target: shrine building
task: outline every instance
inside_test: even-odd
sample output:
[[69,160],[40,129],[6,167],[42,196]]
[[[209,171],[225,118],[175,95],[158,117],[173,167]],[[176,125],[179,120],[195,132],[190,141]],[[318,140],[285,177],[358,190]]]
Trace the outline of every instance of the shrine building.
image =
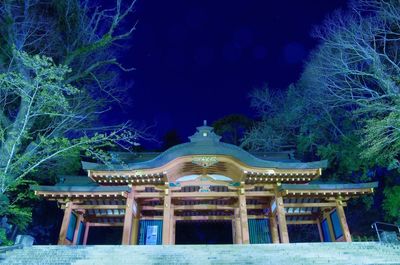
[[292,152],[283,152],[259,154],[252,154],[237,146],[221,142],[219,137],[205,122],[191,138],[189,142],[177,145],[161,153],[112,153],[112,159],[106,164],[82,162],[82,166],[88,176],[62,176],[55,186],[31,186],[35,194],[48,200],[57,201],[64,212],[58,243],[62,245],[86,245],[92,227],[122,227],[121,244],[130,245],[175,244],[177,236],[179,224],[194,222],[227,222],[230,224],[221,233],[231,233],[232,244],[289,243],[288,226],[295,225],[314,225],[322,242],[352,241],[344,210],[349,199],[373,193],[377,182],[350,184],[325,184],[317,181],[327,166],[327,161],[301,162],[295,159]]

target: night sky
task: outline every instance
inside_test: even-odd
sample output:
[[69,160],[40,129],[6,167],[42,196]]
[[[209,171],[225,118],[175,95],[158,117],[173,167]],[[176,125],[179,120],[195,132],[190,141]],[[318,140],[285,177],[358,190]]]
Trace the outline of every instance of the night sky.
[[132,104],[114,109],[107,119],[111,122],[119,122],[128,119],[144,124],[155,125],[153,132],[159,138],[169,130],[176,129],[183,139],[192,134],[195,126],[200,125],[205,118],[211,123],[227,114],[239,113],[253,117],[255,113],[250,109],[248,94],[254,88],[266,83],[274,89],[283,89],[298,79],[309,53],[319,43],[309,35],[314,25],[321,24],[325,16],[340,8],[346,8],[347,4],[345,0],[243,1],[218,1],[214,0],[190,1],[138,0],[132,22],[138,20],[137,29],[129,44],[130,48],[124,51],[123,62],[126,67],[136,67],[135,71],[123,75],[123,82],[129,84],[129,95]]

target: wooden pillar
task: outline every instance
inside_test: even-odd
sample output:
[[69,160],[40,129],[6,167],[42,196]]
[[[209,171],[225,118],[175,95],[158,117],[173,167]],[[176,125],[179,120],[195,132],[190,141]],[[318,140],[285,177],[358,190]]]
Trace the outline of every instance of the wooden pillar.
[[318,217],[318,219],[316,219],[316,223],[318,228],[320,240],[321,242],[325,242],[324,241],[323,233],[321,225],[321,221]]
[[125,214],[123,229],[122,240],[122,244],[124,245],[128,245],[130,244],[133,215],[133,207],[135,202],[134,199],[134,193],[132,189],[128,194],[126,201]]
[[71,217],[72,212],[73,202],[67,202],[65,207],[63,219],[61,227],[59,236],[58,245],[65,245],[68,243],[66,237],[69,224]]
[[74,234],[73,240],[72,244],[74,245],[78,245],[79,244],[79,240],[78,236],[79,234],[80,224],[83,219],[83,214],[81,213],[79,213],[77,218]]
[[165,192],[164,201],[163,220],[163,226],[162,243],[163,245],[167,245],[171,244],[171,196],[169,192],[169,189],[166,189]]
[[278,232],[278,228],[277,224],[276,217],[275,213],[271,212],[271,214],[269,218],[270,227],[270,231],[272,243],[277,244],[275,243],[280,243],[279,238]]
[[235,232],[235,236],[234,240],[236,244],[242,244],[242,236],[241,223],[240,214],[240,210],[239,208],[235,208],[234,211],[234,223],[235,227],[234,228]]
[[247,209],[246,198],[244,192],[244,188],[242,188],[240,189],[239,200],[239,210],[240,216],[241,232],[242,244],[249,244],[250,242],[249,235],[248,220],[247,213]]
[[133,245],[137,245],[138,243],[138,234],[139,230],[140,216],[138,215],[137,214],[134,218],[132,223],[131,236],[130,244]]
[[289,243],[289,239],[287,227],[285,210],[284,208],[283,199],[277,192],[275,197],[276,203],[276,207],[278,223],[279,227],[280,241],[282,243]]
[[231,222],[232,228],[232,240],[233,244],[236,244],[236,230],[235,221],[235,217],[234,214]]
[[331,240],[331,242],[335,242],[336,241],[335,236],[333,229],[332,221],[330,217],[330,214],[331,210],[329,209],[325,209],[323,215],[327,222],[328,226],[329,233]]
[[342,201],[341,200],[337,200],[336,203],[336,209],[339,219],[343,233],[344,241],[348,242],[352,242],[351,236],[346,219]]
[[174,215],[174,210],[172,207],[171,214],[171,231],[170,238],[170,242],[173,246],[175,243],[175,239],[176,235],[175,237],[176,227],[176,219]]
[[87,222],[85,224],[85,231],[83,241],[83,243],[81,244],[86,245],[87,245],[88,236],[89,234],[90,224],[91,223]]

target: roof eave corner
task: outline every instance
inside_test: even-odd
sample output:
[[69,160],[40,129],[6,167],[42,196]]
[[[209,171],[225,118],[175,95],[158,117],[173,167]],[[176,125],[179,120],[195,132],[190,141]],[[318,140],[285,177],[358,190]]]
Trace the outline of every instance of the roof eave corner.
[[328,160],[326,159],[324,160],[322,160],[320,161],[321,165],[321,169],[326,169],[329,165]]

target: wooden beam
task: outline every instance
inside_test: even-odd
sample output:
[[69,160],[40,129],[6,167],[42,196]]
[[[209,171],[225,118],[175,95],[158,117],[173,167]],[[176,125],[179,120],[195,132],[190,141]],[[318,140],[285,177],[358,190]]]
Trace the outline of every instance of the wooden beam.
[[91,223],[87,222],[85,222],[85,230],[84,234],[83,243],[81,244],[86,245],[87,245],[87,243],[89,232],[90,227]]
[[[176,231],[176,219],[173,213],[171,215],[171,223],[170,230],[171,228],[170,235],[170,244],[173,245],[175,244],[175,240],[176,236],[175,237]],[[173,212],[173,209],[172,210]]]
[[170,238],[171,228],[171,214],[173,214],[171,208],[171,196],[170,192],[167,188],[165,191],[164,201],[163,220],[163,224],[162,243],[163,245],[167,245],[171,244]]
[[216,220],[232,220],[232,216],[175,216],[176,221],[199,221]]
[[91,221],[90,226],[91,227],[123,227],[124,225],[125,224],[121,222],[115,223],[92,223]]
[[163,220],[163,216],[143,216],[139,219],[142,220]]
[[135,203],[134,200],[134,192],[132,189],[131,191],[128,195],[126,202],[125,216],[124,221],[123,229],[122,242],[123,245],[128,245],[130,244],[131,234],[132,225],[133,213],[133,207]]
[[[74,204],[73,209],[91,209],[106,210],[121,209],[125,209],[126,207],[126,205],[80,205]],[[66,207],[61,207],[64,208]]]
[[253,189],[257,186],[258,187],[260,187],[260,186],[267,190],[273,190],[275,185],[273,184],[246,184],[244,185],[246,192],[250,192],[247,190],[252,189]]
[[[316,202],[314,203],[285,203],[284,206],[286,208],[311,208],[315,207],[319,208],[326,207],[336,207],[336,203],[334,202]],[[342,206],[346,206],[345,202],[344,205]]]
[[275,214],[272,213],[272,214],[269,219],[271,235],[272,243],[276,244],[280,242],[279,241],[278,227]]
[[121,218],[125,217],[125,214],[115,214],[101,213],[97,213],[99,214],[94,214],[86,215],[86,219],[90,220],[96,218]]
[[288,226],[289,225],[298,225],[313,224],[317,224],[318,222],[314,220],[300,220],[296,221],[288,221],[286,222]]
[[239,194],[239,201],[238,199],[239,207],[240,220],[241,226],[242,244],[249,244],[250,242],[249,234],[248,221],[247,211],[246,198],[246,197],[242,188],[240,192],[244,194]]
[[126,197],[128,193],[124,192],[43,192],[39,191],[38,190],[37,195],[46,197],[48,199],[59,199],[63,197],[74,198],[103,198],[117,198]]
[[338,196],[336,195],[347,196],[345,195],[350,196],[352,197],[366,194],[370,194],[374,192],[369,188],[365,188],[363,189],[353,189],[333,190],[306,190],[308,189],[300,190],[286,190],[283,192],[287,195],[291,195],[312,196],[322,196],[326,197],[328,195],[333,195]]
[[80,223],[81,223],[83,219],[83,215],[82,214],[78,214],[78,218],[77,219],[74,233],[73,240],[72,244],[75,245],[77,245],[79,242],[78,234],[79,234]]
[[317,212],[314,212],[309,211],[305,212],[286,212],[286,216],[311,216],[315,214],[317,214]]
[[286,216],[284,208],[285,207],[283,201],[282,197],[277,193],[276,194],[275,200],[276,202],[276,211],[278,221],[280,237],[280,242],[283,243],[289,243],[289,239],[287,227]]
[[135,216],[132,223],[131,236],[130,244],[133,245],[137,245],[138,243],[139,226],[140,218],[138,214],[137,216]]
[[[269,207],[266,205],[260,204],[254,205],[256,204],[247,204],[247,209],[265,209]],[[247,198],[247,193],[246,196]]]
[[248,219],[266,219],[267,217],[267,216],[263,214],[261,215],[247,215]]
[[[197,205],[175,205],[173,206],[174,210],[233,210],[236,208],[232,205],[225,205],[205,204],[199,204]],[[142,210],[154,210],[159,211],[163,210],[163,206],[161,205],[158,205],[154,206],[142,206]],[[264,205],[247,205],[247,209],[264,209],[267,207]]]
[[335,242],[336,241],[334,233],[331,219],[330,214],[331,211],[332,213],[332,210],[325,210],[327,211],[323,211],[323,219],[324,217],[327,221],[329,233],[331,241],[331,242]]
[[274,195],[274,193],[270,191],[249,191],[247,192],[246,193],[246,197],[250,198],[253,197],[273,197]]
[[336,207],[337,215],[338,215],[341,226],[343,233],[344,240],[347,242],[352,242],[351,236],[347,222],[345,215],[343,206],[343,202],[339,200],[337,200],[336,203]]
[[172,198],[181,198],[190,197],[205,198],[212,197],[216,198],[227,197],[236,197],[239,195],[235,192],[174,192],[170,194]]
[[58,245],[65,245],[68,243],[66,238],[70,220],[71,218],[73,203],[74,202],[68,202],[64,211],[64,214],[62,223],[61,227],[58,241]]
[[234,210],[234,214],[235,232],[235,243],[238,244],[242,244],[242,234],[240,218],[240,212],[239,208],[237,208]]
[[237,244],[236,239],[236,225],[235,218],[233,218],[231,223],[232,225],[232,235],[233,243],[236,244]]
[[135,198],[160,198],[164,197],[164,194],[161,192],[139,192],[135,194]]
[[203,204],[205,205],[199,204],[201,205],[174,205],[174,209],[177,210],[233,210],[234,208],[233,206],[229,205],[215,205]]
[[150,211],[163,211],[164,207],[163,205],[157,205],[153,206],[143,206],[142,205],[141,210]]
[[320,220],[319,218],[315,220],[317,221],[316,222],[318,229],[320,240],[321,242],[325,242],[324,241],[323,233]]

